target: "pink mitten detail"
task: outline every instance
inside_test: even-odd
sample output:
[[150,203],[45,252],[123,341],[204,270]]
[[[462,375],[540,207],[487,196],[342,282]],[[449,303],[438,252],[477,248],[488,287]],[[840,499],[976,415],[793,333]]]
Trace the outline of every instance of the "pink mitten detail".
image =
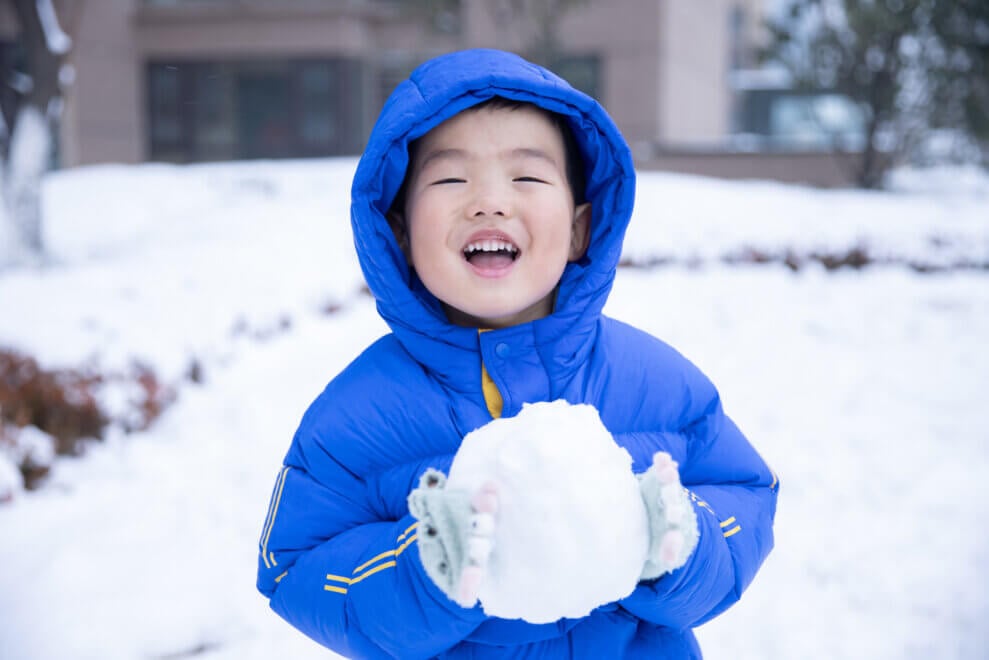
[[688,491],[682,486],[677,463],[668,452],[655,452],[653,463],[647,471],[640,476],[640,488],[645,505],[650,534],[648,556],[640,579],[653,579],[681,567],[695,548],[699,539],[699,529]]
[[664,535],[661,542],[660,551],[660,556],[663,561],[671,565],[682,551],[685,541],[683,533],[678,530],[671,530]]
[[462,605],[469,607],[476,603],[479,588],[484,576],[484,571],[481,566],[469,565],[462,572],[459,584],[458,602]]
[[491,482],[487,482],[476,492],[472,498],[471,503],[474,510],[478,512],[489,513],[493,513],[497,511],[498,505],[497,486]]
[[677,462],[673,460],[670,454],[666,452],[658,452],[654,455],[652,468],[659,480],[663,484],[669,484],[673,483],[679,479],[678,466]]
[[470,501],[472,510],[469,522],[470,527],[466,541],[466,556],[467,564],[461,572],[456,588],[455,600],[464,607],[471,607],[476,603],[481,584],[486,576],[488,563],[494,544],[494,533],[496,525],[495,514],[498,508],[497,486],[492,482],[487,482],[473,494]]

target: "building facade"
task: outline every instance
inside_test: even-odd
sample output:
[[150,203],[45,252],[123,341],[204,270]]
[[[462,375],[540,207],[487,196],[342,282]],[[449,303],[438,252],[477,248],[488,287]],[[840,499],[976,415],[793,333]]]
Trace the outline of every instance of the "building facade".
[[749,62],[762,17],[761,0],[530,0],[526,3],[498,0],[87,0],[70,27],[74,43],[70,58],[75,74],[62,117],[60,162],[66,166],[108,162],[188,162],[236,159],[324,156],[359,153],[388,92],[420,62],[442,52],[469,47],[498,47],[538,58],[604,104],[637,152],[647,153],[656,146],[719,145],[730,132],[733,101],[729,81],[731,69]]

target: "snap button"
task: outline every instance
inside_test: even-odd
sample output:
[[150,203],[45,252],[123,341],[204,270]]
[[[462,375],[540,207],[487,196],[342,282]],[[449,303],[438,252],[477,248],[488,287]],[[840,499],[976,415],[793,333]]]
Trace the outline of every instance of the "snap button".
[[502,358],[506,358],[510,355],[511,351],[510,346],[505,343],[498,343],[495,347],[495,353],[498,357]]

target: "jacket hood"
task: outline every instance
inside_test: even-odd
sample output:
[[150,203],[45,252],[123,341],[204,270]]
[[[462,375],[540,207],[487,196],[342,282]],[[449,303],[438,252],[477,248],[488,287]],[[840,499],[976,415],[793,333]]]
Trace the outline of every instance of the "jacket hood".
[[408,163],[408,144],[461,111],[495,96],[531,103],[567,118],[582,156],[586,178],[585,194],[592,207],[591,236],[587,253],[580,262],[569,264],[563,274],[553,315],[527,324],[537,346],[547,349],[543,359],[573,361],[580,359],[583,345],[588,344],[613,283],[624,234],[632,212],[635,175],[629,147],[604,109],[592,98],[576,90],[558,76],[511,53],[479,49],[449,53],[422,64],[394,90],[384,106],[373,129],[353,180],[351,214],[355,243],[364,277],[377,302],[378,311],[406,349],[419,361],[435,370],[441,379],[456,379],[455,373],[471,364],[475,373],[478,361],[478,332],[474,329],[449,324],[438,302],[411,273],[385,216],[403,181]]

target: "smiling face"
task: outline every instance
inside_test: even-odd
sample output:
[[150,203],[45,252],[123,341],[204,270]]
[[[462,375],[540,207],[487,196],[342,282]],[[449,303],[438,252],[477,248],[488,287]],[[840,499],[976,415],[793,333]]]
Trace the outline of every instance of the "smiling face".
[[556,288],[567,262],[581,258],[586,248],[590,219],[590,204],[576,206],[566,174],[566,157],[562,133],[543,111],[525,105],[518,107],[486,107],[462,112],[429,132],[419,142],[408,176],[403,218],[390,218],[405,253],[425,287],[441,301],[451,323],[470,327],[501,328],[530,321],[552,314]]

